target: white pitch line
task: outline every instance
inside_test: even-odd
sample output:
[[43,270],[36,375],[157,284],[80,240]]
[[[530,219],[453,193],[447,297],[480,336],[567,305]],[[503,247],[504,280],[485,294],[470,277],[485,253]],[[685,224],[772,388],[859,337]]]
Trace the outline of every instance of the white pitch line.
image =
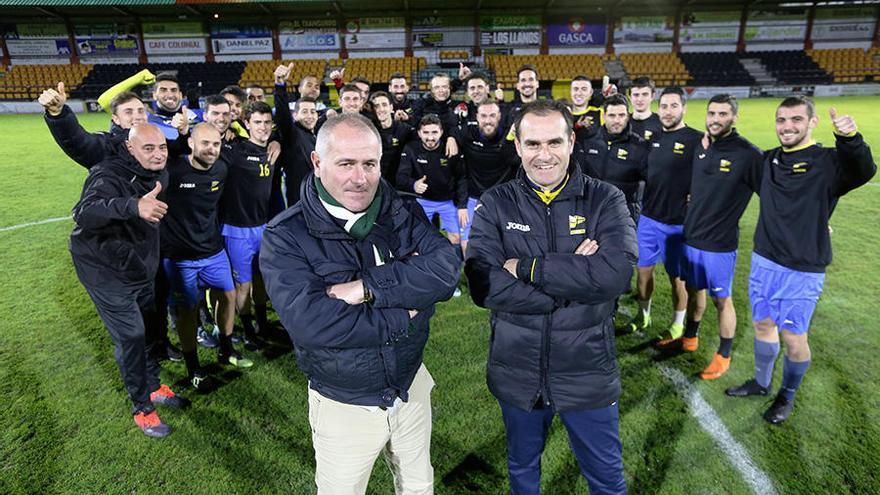
[[50,223],[71,219],[71,216],[66,216],[64,217],[51,218],[38,221],[25,223],[6,227],[0,227],[0,232],[10,231],[28,227],[33,226]]
[[777,493],[771,480],[752,460],[743,446],[736,441],[718,417],[717,413],[705,400],[700,393],[679,370],[660,365],[659,369],[664,376],[670,380],[689,405],[692,414],[698,421],[703,430],[709,434],[735,467],[742,475],[754,494],[760,495]]

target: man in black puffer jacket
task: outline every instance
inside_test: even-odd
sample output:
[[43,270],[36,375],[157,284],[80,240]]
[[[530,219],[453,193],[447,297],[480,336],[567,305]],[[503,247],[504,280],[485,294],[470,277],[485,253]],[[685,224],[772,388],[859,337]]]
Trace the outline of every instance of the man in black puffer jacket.
[[77,275],[91,298],[115,345],[115,356],[127,391],[133,403],[134,420],[147,436],[162,437],[170,434],[170,427],[160,420],[153,407],[153,403],[179,408],[185,405],[184,401],[159,382],[159,366],[150,353],[155,342],[145,330],[142,313],[152,309],[154,293],[153,282],[159,263],[159,222],[167,210],[167,205],[155,198],[168,183],[168,175],[165,169],[168,153],[164,134],[153,124],[138,124],[130,129],[126,146],[118,156],[101,161],[92,167],[85,182],[80,200],[73,209],[74,228],[70,240],[70,249]]
[[569,158],[575,142],[571,113],[561,102],[542,100],[525,105],[515,124],[516,144],[523,166],[517,178],[483,193],[475,214],[466,268],[474,303],[492,310],[490,348],[487,369],[488,387],[500,402],[507,435],[511,494],[539,493],[541,454],[553,416],[558,412],[568,432],[573,452],[593,494],[618,494],[626,492],[618,427],[618,399],[620,395],[620,378],[615,356],[612,317],[615,299],[626,290],[637,256],[635,228],[622,193],[615,187],[585,176]]
[[380,178],[381,137],[370,121],[359,114],[342,114],[328,120],[319,131],[312,159],[315,172],[303,181],[300,202],[273,218],[263,236],[260,264],[268,294],[293,342],[298,366],[309,378],[309,415],[316,458],[316,481],[319,493],[364,493],[376,457],[384,449],[399,489],[412,494],[433,493],[433,471],[430,461],[431,407],[429,395],[434,382],[421,361],[435,302],[450,298],[457,284],[461,262],[457,250],[422,217],[399,198],[391,186]]

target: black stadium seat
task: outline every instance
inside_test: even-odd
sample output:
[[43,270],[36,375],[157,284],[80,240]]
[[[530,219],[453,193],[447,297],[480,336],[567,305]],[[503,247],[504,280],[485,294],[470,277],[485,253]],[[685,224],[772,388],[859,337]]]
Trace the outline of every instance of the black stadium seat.
[[154,74],[164,71],[176,71],[184,92],[188,91],[200,82],[202,83],[201,95],[205,96],[217,93],[227,85],[237,85],[245,66],[247,62],[218,62],[214,63],[177,63],[139,64],[104,64],[96,65],[76,91],[72,92],[74,98],[96,98],[108,88],[146,68]]

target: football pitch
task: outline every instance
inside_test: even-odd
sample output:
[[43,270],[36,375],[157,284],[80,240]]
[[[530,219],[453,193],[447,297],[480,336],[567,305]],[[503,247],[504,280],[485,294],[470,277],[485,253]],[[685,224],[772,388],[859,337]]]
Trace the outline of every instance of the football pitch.
[[[314,493],[313,464],[305,377],[297,370],[292,354],[280,346],[262,354],[248,353],[256,366],[241,372],[217,366],[215,352],[200,349],[200,356],[221,385],[207,395],[182,391],[194,404],[186,411],[159,410],[175,432],[163,440],[148,439],[134,426],[108,335],[74,273],[67,245],[73,222],[64,218],[78,199],[86,172],[59,151],[39,115],[0,116],[0,263],[7,277],[0,290],[0,494],[164,493]],[[616,346],[624,384],[619,416],[626,480],[632,494],[880,493],[880,380],[878,323],[872,319],[880,296],[880,270],[875,259],[880,243],[880,177],[842,198],[831,220],[834,257],[811,328],[812,365],[799,392],[793,416],[781,426],[770,426],[760,417],[773,398],[728,399],[722,391],[753,376],[752,331],[746,282],[758,205],[756,196],[743,218],[734,294],[738,320],[731,370],[719,380],[704,382],[697,377],[718,345],[716,313],[711,303],[702,325],[699,351],[682,355],[657,354],[648,343],[671,322],[669,285],[659,272],[654,297],[652,334],[619,336]],[[466,295],[439,305],[424,361],[434,377],[432,457],[438,494],[507,493],[506,448],[500,409],[484,384],[488,341],[488,312],[474,306]],[[828,107],[853,116],[880,162],[880,97],[817,98],[820,120],[815,139],[833,147]],[[543,494],[587,493],[559,420],[555,420],[543,459]],[[741,100],[738,131],[764,150],[777,145],[772,117],[779,99]],[[376,464],[367,494],[393,494],[391,475],[380,458]],[[686,120],[700,130],[704,129],[705,101],[691,101]],[[173,384],[186,377],[183,363],[163,362],[163,382]],[[107,130],[106,114],[80,115],[87,130]],[[636,301],[624,297],[621,311],[634,314]],[[781,380],[781,356],[773,379],[774,394]]]

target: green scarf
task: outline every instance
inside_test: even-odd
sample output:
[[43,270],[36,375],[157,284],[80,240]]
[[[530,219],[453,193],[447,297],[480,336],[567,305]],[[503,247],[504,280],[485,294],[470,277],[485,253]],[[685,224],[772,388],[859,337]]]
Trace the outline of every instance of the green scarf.
[[334,217],[344,221],[344,230],[357,240],[363,240],[369,233],[375,223],[381,207],[382,199],[382,192],[380,187],[371,203],[365,211],[356,213],[348,210],[327,192],[319,179],[316,175],[315,182],[319,198],[326,210]]

